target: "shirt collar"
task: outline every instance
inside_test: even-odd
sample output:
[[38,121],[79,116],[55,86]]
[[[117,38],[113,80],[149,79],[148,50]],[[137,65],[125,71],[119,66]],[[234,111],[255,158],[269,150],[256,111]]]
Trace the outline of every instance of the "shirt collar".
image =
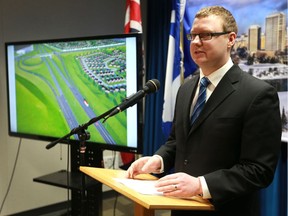
[[[208,76],[207,77],[213,86],[216,87],[222,78],[228,71],[233,65],[233,62],[231,58],[229,58],[229,59],[226,64],[225,64],[220,68],[212,73]],[[202,71],[200,67],[200,79],[205,76],[204,75],[202,72]]]

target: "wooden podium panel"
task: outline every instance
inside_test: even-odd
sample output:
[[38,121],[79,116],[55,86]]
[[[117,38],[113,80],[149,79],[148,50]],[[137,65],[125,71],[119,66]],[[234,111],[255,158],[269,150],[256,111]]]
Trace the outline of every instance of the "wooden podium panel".
[[[120,170],[116,170],[81,166],[80,170],[91,177],[104,184],[123,195],[135,202],[135,215],[140,216],[153,216],[155,210],[210,210],[214,210],[213,205],[207,200],[205,200],[200,197],[196,197],[192,199],[183,199],[170,197],[166,197],[159,195],[145,195],[135,191],[134,190],[115,180],[115,178],[124,178],[126,171]],[[158,178],[148,174],[142,174],[137,176],[137,179],[154,180]]]

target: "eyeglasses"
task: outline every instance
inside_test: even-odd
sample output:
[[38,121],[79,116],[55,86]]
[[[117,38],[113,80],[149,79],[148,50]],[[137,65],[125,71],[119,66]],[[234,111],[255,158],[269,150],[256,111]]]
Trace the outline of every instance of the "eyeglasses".
[[231,33],[232,32],[215,32],[213,33],[203,33],[195,34],[193,33],[187,34],[187,39],[190,41],[194,41],[197,36],[199,36],[199,38],[201,41],[205,41],[213,39],[211,38],[213,37],[223,35]]

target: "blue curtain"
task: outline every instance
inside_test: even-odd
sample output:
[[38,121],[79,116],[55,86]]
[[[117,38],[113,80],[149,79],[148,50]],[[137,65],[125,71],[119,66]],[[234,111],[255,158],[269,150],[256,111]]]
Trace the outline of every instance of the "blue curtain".
[[271,185],[265,189],[262,190],[260,195],[261,203],[261,216],[287,216],[287,164],[288,160],[287,155],[287,143],[283,142],[282,145],[281,153],[275,174],[274,179]]
[[162,130],[162,114],[163,106],[164,88],[167,57],[168,42],[170,29],[170,21],[172,0],[149,0],[147,3],[147,27],[146,60],[146,79],[149,80],[154,78],[159,80],[161,86],[159,91],[146,97],[145,104],[144,129],[144,140],[143,155],[151,155],[164,143],[165,139]]

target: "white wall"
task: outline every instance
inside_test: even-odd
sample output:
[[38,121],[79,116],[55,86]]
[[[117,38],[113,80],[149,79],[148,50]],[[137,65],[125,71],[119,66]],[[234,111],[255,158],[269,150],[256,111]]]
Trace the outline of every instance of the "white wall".
[[[124,18],[125,10],[125,0],[32,0],[0,0],[0,205],[2,202],[8,185],[19,144],[20,138],[8,137],[7,103],[5,54],[4,43],[11,41],[19,41],[70,37],[89,36],[101,34],[112,34],[123,33]],[[33,178],[57,171],[61,169],[66,169],[67,163],[67,146],[58,144],[53,148],[47,151],[45,147],[48,143],[47,142],[23,139],[13,182],[1,215],[7,215],[63,201],[67,199],[67,190],[51,186],[44,184],[33,182]]]

